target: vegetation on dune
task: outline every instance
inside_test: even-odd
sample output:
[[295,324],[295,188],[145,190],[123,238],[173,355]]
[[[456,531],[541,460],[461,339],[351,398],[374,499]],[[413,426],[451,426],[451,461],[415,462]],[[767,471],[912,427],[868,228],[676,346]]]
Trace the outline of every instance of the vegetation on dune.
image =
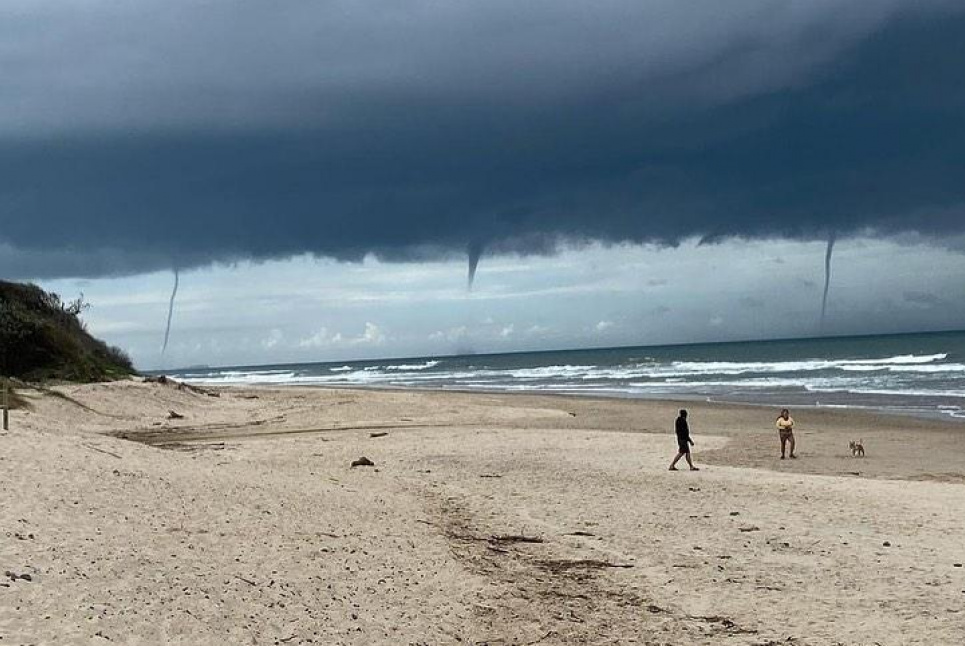
[[34,285],[0,281],[0,375],[31,381],[56,380],[79,382],[105,381],[125,377],[134,372],[131,360],[123,351],[95,338],[88,333],[80,316],[88,307],[82,297],[70,302],[64,302],[57,294],[47,292]]

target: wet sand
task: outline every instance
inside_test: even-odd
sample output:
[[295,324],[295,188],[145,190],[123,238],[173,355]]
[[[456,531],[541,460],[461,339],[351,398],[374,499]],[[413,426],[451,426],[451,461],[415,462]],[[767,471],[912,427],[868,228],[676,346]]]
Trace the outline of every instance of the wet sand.
[[[699,473],[666,471],[675,450],[672,423],[679,403],[434,392],[301,389],[222,389],[217,397],[160,384],[123,383],[59,388],[66,398],[23,392],[33,410],[11,412],[11,431],[0,435],[0,570],[13,574],[0,579],[0,643],[259,644],[953,644],[965,631],[965,425],[858,412],[794,410],[799,459],[781,461],[770,408],[689,403]],[[868,457],[852,459],[846,445],[854,436],[863,438]],[[348,466],[363,454],[375,467]]]

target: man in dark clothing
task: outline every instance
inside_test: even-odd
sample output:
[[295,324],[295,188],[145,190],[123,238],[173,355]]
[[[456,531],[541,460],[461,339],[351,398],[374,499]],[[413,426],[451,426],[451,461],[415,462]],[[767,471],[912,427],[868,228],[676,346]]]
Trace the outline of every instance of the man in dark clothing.
[[693,440],[690,437],[689,426],[687,420],[687,410],[681,409],[678,417],[675,422],[675,430],[678,446],[678,453],[671,464],[668,470],[677,471],[675,464],[683,457],[685,457],[691,471],[695,471],[699,470],[692,462],[690,451],[690,446],[694,444]]

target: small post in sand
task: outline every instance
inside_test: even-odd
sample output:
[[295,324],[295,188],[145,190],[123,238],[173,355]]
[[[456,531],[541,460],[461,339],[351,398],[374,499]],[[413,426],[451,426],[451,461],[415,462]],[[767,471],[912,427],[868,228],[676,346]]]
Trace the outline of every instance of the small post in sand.
[[3,380],[3,393],[2,416],[2,422],[3,430],[8,430],[8,410],[9,406],[8,403],[9,397],[8,393],[9,387],[7,380]]

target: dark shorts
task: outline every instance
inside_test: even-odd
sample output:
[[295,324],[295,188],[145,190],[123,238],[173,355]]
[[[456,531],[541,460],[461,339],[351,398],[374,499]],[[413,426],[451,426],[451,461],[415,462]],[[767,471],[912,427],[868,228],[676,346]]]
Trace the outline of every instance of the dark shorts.
[[680,453],[690,453],[690,447],[689,442],[685,439],[678,438],[677,440],[678,444],[678,448]]

